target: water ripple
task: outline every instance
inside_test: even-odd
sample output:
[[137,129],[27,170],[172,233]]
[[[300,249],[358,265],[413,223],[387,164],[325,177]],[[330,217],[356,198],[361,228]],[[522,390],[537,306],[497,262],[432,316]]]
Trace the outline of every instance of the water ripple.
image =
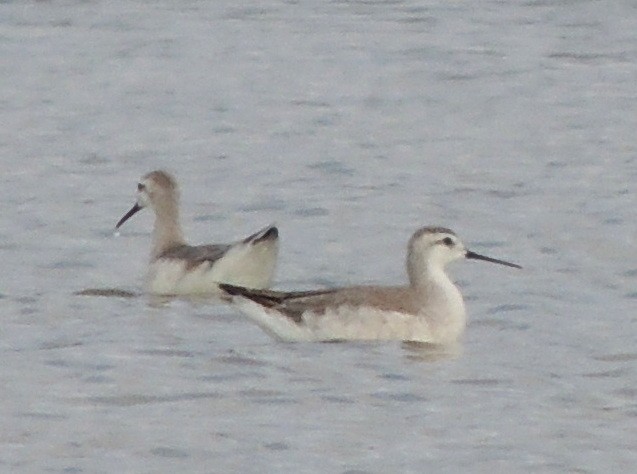
[[593,359],[598,361],[607,362],[620,362],[633,361],[637,360],[637,353],[619,353],[617,354],[609,354],[598,356],[594,356]]
[[78,402],[94,405],[99,405],[123,407],[142,405],[148,405],[160,403],[169,403],[185,401],[191,401],[201,399],[217,399],[222,398],[222,395],[216,392],[194,392],[192,393],[186,393],[171,395],[155,395],[133,394],[114,396],[100,396],[72,399]]

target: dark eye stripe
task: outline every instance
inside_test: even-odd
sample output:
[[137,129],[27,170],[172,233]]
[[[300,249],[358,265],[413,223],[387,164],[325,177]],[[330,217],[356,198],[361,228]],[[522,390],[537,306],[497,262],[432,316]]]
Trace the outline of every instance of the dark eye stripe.
[[137,190],[141,192],[141,190],[142,192],[145,188],[144,184],[140,183],[138,183],[137,188]]

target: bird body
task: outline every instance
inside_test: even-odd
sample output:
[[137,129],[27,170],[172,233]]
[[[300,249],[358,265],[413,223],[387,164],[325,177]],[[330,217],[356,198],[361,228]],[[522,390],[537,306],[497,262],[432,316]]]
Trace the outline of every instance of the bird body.
[[266,331],[277,338],[286,341],[373,340],[397,340],[444,344],[455,342],[464,331],[466,324],[466,312],[462,295],[445,271],[446,263],[461,258],[479,259],[518,268],[515,264],[483,256],[467,250],[451,230],[438,227],[425,227],[415,232],[408,244],[407,266],[409,284],[405,286],[360,286],[312,291],[293,292],[259,291],[226,284],[219,285],[236,306]]
[[117,222],[116,229],[144,207],[151,207],[155,214],[151,253],[146,282],[149,293],[163,295],[219,294],[218,283],[223,282],[256,289],[267,288],[271,283],[275,270],[278,253],[278,228],[269,226],[240,241],[228,244],[216,244],[196,246],[188,245],[184,239],[179,218],[179,192],[175,179],[165,171],[154,171],[144,176],[138,185],[137,203]]

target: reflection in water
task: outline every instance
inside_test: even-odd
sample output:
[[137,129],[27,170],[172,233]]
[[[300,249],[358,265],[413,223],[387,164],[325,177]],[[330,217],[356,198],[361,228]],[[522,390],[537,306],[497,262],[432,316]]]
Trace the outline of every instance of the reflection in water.
[[225,302],[219,297],[212,295],[147,295],[141,292],[135,292],[123,289],[115,288],[89,288],[72,293],[77,296],[93,296],[119,298],[135,298],[144,296],[148,296],[148,304],[152,307],[160,307],[175,300],[186,301],[196,306],[200,305],[215,304],[221,304]]
[[142,295],[141,294],[133,292],[126,290],[114,288],[90,288],[79,291],[72,293],[78,296],[96,296],[109,297],[130,298],[134,298]]
[[216,392],[189,392],[167,395],[127,394],[112,396],[96,396],[75,398],[70,399],[79,403],[83,403],[91,405],[99,405],[123,407],[161,403],[168,403],[184,401],[191,401],[201,399],[215,399],[222,398],[222,395]]
[[448,345],[440,345],[417,342],[403,342],[402,345],[406,352],[406,358],[411,361],[428,362],[434,362],[447,359],[458,359],[462,354],[462,346],[460,343],[456,343]]

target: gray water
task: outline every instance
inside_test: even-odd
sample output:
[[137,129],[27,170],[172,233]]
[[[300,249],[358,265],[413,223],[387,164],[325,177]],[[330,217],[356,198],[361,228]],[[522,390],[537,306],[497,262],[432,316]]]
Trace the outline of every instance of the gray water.
[[[3,276],[0,282],[0,468],[3,472],[104,473],[212,472],[219,473],[619,472],[632,470],[637,462],[637,220],[635,216],[637,101],[637,9],[633,1],[454,1],[140,1],[7,1],[0,3],[0,188],[0,254]],[[439,354],[399,343],[285,344],[276,342],[228,306],[202,302],[75,296],[83,288],[119,288],[139,292],[149,249],[150,212],[134,217],[115,238],[112,226],[133,203],[137,178],[157,167],[175,171],[182,186],[184,225],[192,243],[236,240],[273,221],[281,227],[282,247],[276,287],[287,289],[404,281],[404,247],[413,230],[425,224],[450,226],[473,250],[524,265],[523,272],[479,262],[457,263],[450,269],[465,295],[471,321],[457,353]]]

